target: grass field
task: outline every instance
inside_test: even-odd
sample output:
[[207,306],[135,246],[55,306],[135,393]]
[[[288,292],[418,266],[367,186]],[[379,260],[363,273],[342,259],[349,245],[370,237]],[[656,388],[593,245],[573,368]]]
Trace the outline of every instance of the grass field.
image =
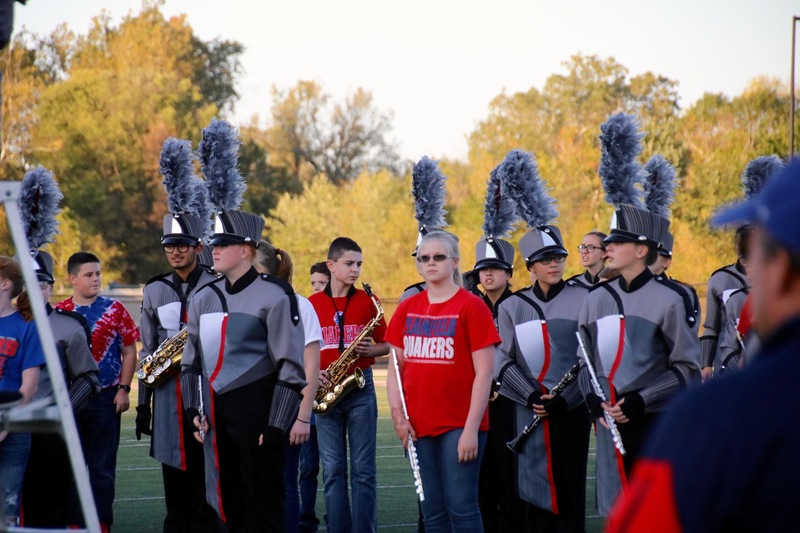
[[[121,441],[118,456],[114,531],[120,533],[134,533],[152,531],[161,531],[165,512],[160,464],[148,456],[149,441],[136,441],[134,433],[135,410],[131,409],[123,415]],[[385,368],[375,368],[375,375],[379,412],[377,440],[378,490],[378,529],[406,532],[416,531],[417,507],[412,475],[401,445],[394,434],[385,392]],[[592,444],[589,460],[589,478],[587,482],[587,516],[586,531],[591,532],[602,531],[603,520],[597,516],[594,503],[594,444]],[[324,513],[321,477],[317,503],[317,514],[320,520]],[[132,392],[131,397],[136,399],[136,394]]]

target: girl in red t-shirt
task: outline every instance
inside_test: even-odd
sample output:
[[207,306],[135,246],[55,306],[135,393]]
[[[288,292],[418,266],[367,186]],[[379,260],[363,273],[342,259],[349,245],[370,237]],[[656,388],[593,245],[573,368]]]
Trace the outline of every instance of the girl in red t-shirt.
[[451,233],[436,230],[423,237],[416,256],[418,270],[427,284],[426,290],[402,302],[393,315],[386,338],[396,353],[401,370],[409,420],[403,414],[398,385],[394,372],[388,372],[387,389],[396,434],[406,447],[408,435],[415,441],[425,497],[422,506],[426,531],[482,531],[481,515],[478,508],[477,491],[480,462],[488,429],[487,406],[492,377],[495,348],[501,341],[488,308],[479,298],[462,288],[457,241]]

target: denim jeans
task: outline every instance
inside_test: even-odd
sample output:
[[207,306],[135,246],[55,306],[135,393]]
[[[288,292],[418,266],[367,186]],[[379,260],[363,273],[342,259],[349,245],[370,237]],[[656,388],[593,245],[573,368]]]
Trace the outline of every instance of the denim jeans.
[[319,462],[319,451],[315,415],[312,414],[311,431],[309,441],[300,446],[299,469],[300,515],[299,521],[300,525],[300,532],[316,531],[319,523],[315,513],[315,509],[318,486]]
[[[118,391],[116,385],[102,390],[98,394],[89,398],[85,408],[76,414],[76,422],[85,459],[88,467],[89,479],[98,515],[99,521],[110,526],[113,522],[113,504],[115,496],[115,480],[117,452],[119,446],[121,417],[116,411],[113,401]],[[76,491],[73,495],[71,514],[71,523],[84,525],[79,501]]]
[[298,481],[298,471],[301,445],[291,445],[286,438],[284,441],[284,455],[285,459],[284,468],[284,480],[285,492],[284,511],[285,533],[297,533],[299,524],[300,507]]
[[[317,417],[317,426],[319,450],[322,465],[328,529],[329,533],[364,533],[375,532],[377,527],[376,437],[377,431],[377,404],[373,380],[372,369],[368,368],[364,373],[366,382],[364,388],[353,390],[326,414]],[[350,454],[350,485],[352,492],[352,514],[348,495],[348,468],[347,457],[348,443]]]
[[30,444],[30,433],[8,433],[6,437],[0,444],[0,486],[2,490],[4,507],[7,523],[16,525],[16,520],[19,516],[22,484],[29,454]]
[[486,442],[486,432],[478,432],[479,452],[475,460],[462,464],[458,461],[457,445],[463,429],[455,429],[434,437],[420,437],[415,444],[417,450],[425,499],[422,503],[422,508],[426,533],[453,532],[465,533],[470,532],[483,533],[483,528],[478,503],[478,482],[481,461]]

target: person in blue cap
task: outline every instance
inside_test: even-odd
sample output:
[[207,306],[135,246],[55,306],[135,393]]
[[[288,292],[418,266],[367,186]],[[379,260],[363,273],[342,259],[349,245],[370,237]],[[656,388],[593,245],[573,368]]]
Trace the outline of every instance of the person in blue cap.
[[[796,214],[800,198],[800,160],[796,159],[769,182],[757,197],[725,209],[711,219],[714,226],[750,224],[755,226],[751,276],[755,325],[763,341],[760,353],[745,370],[689,393],[674,406],[650,437],[625,494],[610,517],[609,531],[717,531],[722,530],[761,531],[800,531],[800,516],[795,508],[800,496],[800,464],[796,456],[800,443],[800,427],[795,416],[783,408],[796,403],[800,362],[800,219]],[[743,398],[742,391],[755,391],[753,401]]]

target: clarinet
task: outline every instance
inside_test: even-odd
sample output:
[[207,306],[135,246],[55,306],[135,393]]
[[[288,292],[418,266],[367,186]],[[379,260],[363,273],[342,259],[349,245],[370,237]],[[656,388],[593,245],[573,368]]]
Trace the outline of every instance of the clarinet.
[[[411,466],[415,484],[415,489],[421,503],[425,499],[424,494],[420,470],[416,449],[410,434],[407,436],[407,456]],[[394,348],[391,349],[394,366],[403,412],[406,420],[409,420],[407,408],[404,395],[397,357]]]
[[[580,332],[576,332],[581,352],[590,376],[591,383],[596,395],[600,398],[602,402],[608,402],[604,392],[600,384],[582,338]],[[626,453],[620,432],[614,419],[607,411],[603,410],[603,416],[610,432],[615,446],[621,455],[625,457]]]
[[202,382],[202,375],[198,375],[199,406],[199,413],[200,424],[199,435],[202,441],[205,437],[205,432],[206,416],[204,410],[204,404]]
[[[512,440],[506,443],[507,447],[516,454],[520,453],[525,442],[530,434],[538,425],[542,418],[538,415],[534,415],[532,421],[524,427],[523,431],[516,437]],[[567,386],[577,378],[580,365],[576,363],[548,393],[554,396],[558,395],[565,390]]]

